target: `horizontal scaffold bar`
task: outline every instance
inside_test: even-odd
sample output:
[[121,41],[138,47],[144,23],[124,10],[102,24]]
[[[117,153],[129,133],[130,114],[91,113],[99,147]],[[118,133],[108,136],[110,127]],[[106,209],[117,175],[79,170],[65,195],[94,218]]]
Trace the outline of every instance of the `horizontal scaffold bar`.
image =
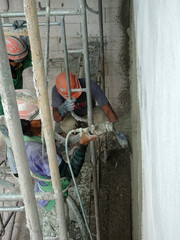
[[[75,9],[73,10],[58,10],[50,11],[50,16],[61,16],[76,15],[81,15],[81,10],[79,9]],[[25,17],[25,13],[23,12],[3,12],[5,13],[1,13],[0,16],[3,18],[18,17]],[[37,12],[38,17],[41,17],[46,16],[46,11],[39,11],[41,12]]]
[[[0,201],[13,201],[11,200],[23,201],[23,198],[21,194],[17,193],[2,193],[4,194],[0,194]],[[52,192],[38,192],[40,193],[35,193],[35,196],[36,200],[51,200],[55,199],[54,193]]]

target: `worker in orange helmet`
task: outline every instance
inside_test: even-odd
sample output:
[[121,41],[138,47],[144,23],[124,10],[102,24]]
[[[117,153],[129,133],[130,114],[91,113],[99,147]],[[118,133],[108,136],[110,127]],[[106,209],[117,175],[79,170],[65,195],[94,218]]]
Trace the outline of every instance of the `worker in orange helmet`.
[[[79,122],[71,116],[70,112],[73,111],[77,115],[81,117],[87,117],[87,101],[86,92],[79,91],[75,92],[71,92],[71,99],[68,98],[68,93],[66,77],[66,73],[62,71],[56,78],[56,84],[52,90],[52,98],[53,116],[54,120],[58,123],[60,122],[61,129],[66,133],[75,128],[80,127]],[[117,121],[117,115],[113,110],[108,100],[103,92],[99,86],[93,81],[91,81],[91,90],[92,100],[93,112],[94,122],[97,123],[108,121],[113,122]],[[77,89],[86,88],[85,78],[78,79],[74,74],[70,72],[69,74],[70,82],[70,89]],[[99,106],[94,106],[96,101]]]
[[[49,192],[53,191],[52,183],[47,152],[45,145],[45,150],[44,155],[42,150],[41,129],[41,121],[39,113],[39,108],[34,104],[27,102],[23,100],[17,100],[18,107],[25,144],[26,153],[29,166],[32,176],[36,179],[35,184],[35,192]],[[43,237],[47,239],[55,239],[59,233],[58,225],[56,220],[57,218],[56,214],[55,201],[53,200],[42,200],[38,202],[38,209],[44,215],[40,219],[43,229]],[[91,135],[87,133],[82,133],[81,138],[80,136],[79,144],[72,156],[70,161],[71,167],[75,177],[77,177],[83,165],[88,144],[93,141],[98,137],[95,135]],[[60,149],[58,145],[56,145],[57,159],[60,176],[62,177],[61,181],[62,189],[68,188],[69,181],[72,177],[71,172],[67,163],[62,156],[62,149]],[[17,90],[25,96],[33,96],[33,93],[29,90],[28,89]],[[64,192],[64,196],[67,197],[68,191]]]

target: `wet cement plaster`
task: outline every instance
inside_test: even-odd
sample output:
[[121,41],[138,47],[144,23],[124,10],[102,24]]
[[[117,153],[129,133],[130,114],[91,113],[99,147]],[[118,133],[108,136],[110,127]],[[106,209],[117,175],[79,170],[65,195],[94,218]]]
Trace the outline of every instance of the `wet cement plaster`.
[[[105,152],[103,148],[100,154],[100,165],[99,188],[99,201],[100,227],[101,239],[110,240],[117,240],[121,239],[126,240],[131,240],[131,189],[130,166],[130,151],[120,148],[114,135],[110,134],[108,137],[108,143],[106,148],[107,152]],[[93,232],[94,239],[96,239],[95,217],[94,213],[93,188],[93,184],[91,187],[91,204],[90,225]]]

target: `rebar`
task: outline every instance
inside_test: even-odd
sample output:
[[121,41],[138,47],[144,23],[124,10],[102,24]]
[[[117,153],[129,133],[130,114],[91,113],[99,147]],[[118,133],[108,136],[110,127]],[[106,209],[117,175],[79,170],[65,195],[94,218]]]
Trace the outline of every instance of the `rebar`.
[[89,7],[86,0],[85,0],[85,4],[87,9],[91,12],[95,14],[98,14],[98,11],[93,9]]

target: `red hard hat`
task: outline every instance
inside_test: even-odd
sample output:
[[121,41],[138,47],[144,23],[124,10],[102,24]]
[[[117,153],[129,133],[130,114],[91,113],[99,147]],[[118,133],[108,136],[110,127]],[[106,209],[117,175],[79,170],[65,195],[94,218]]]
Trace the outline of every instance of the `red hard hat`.
[[[56,87],[58,92],[66,99],[68,99],[68,93],[66,77],[66,73],[64,72],[60,73],[56,78]],[[70,88],[73,89],[77,89],[81,88],[81,87],[80,83],[78,79],[73,73],[69,72],[70,84]],[[71,92],[71,96],[72,98],[76,98],[76,99],[80,96],[82,92]]]
[[6,46],[9,60],[12,60],[16,62],[20,62],[27,56],[28,52],[27,46],[25,44],[21,38],[13,36],[9,37],[7,37],[5,41],[6,41]]
[[[38,106],[32,103],[17,99],[18,110],[19,112],[20,119],[29,120],[29,121],[34,120],[38,120],[40,119],[39,110]],[[31,97],[33,98],[34,96],[32,92],[30,90],[26,89],[25,89],[14,90],[23,94],[21,95],[29,98]]]

